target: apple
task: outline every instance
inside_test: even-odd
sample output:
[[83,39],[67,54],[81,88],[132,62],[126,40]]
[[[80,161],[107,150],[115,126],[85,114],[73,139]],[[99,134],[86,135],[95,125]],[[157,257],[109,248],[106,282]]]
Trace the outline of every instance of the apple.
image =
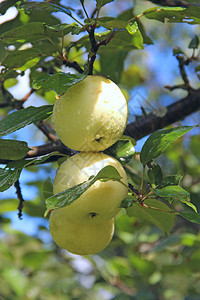
[[76,185],[88,180],[93,175],[95,176],[103,167],[110,165],[115,167],[121,176],[123,184],[117,181],[110,180],[106,182],[97,181],[77,199],[69,205],[63,208],[63,210],[68,218],[81,224],[99,224],[113,218],[120,210],[121,201],[128,195],[128,184],[126,172],[120,163],[115,159],[101,152],[82,152],[70,157],[63,163],[60,166],[55,177],[53,187],[53,193],[56,194]]
[[92,224],[86,224],[82,225],[73,221],[66,216],[66,211],[64,208],[60,208],[51,212],[49,223],[50,232],[55,243],[60,247],[67,250],[72,253],[80,255],[86,255],[98,253],[102,250],[108,245],[112,238],[114,231],[114,219],[111,219],[103,223],[91,225]]
[[113,144],[120,138],[124,131],[127,123],[128,111],[128,107],[127,102],[123,94],[117,85],[107,78],[100,76],[90,75],[80,82],[70,87],[65,94],[55,101],[53,112],[53,121],[57,135],[65,145],[72,149],[80,151],[95,152],[102,151],[109,147]]

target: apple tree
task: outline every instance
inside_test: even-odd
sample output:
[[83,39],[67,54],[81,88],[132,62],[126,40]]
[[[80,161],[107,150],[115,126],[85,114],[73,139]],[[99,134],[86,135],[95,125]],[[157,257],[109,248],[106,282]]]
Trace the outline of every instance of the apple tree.
[[[200,293],[199,286],[200,240],[199,236],[200,212],[200,140],[199,131],[200,85],[199,40],[200,6],[197,0],[132,1],[128,0],[87,0],[73,1],[49,0],[45,1],[7,0],[0,3],[0,137],[0,250],[1,261],[0,266],[0,299],[100,299],[181,299],[198,299]],[[73,255],[53,243],[48,227],[48,219],[52,212],[77,203],[97,181],[120,183],[121,178],[116,168],[104,168],[87,179],[61,192],[53,193],[53,183],[58,166],[78,154],[76,150],[64,144],[55,128],[52,116],[55,102],[73,88],[74,89],[89,76],[102,76],[117,84],[128,102],[129,114],[125,130],[115,143],[103,150],[104,154],[110,156],[123,165],[128,181],[127,194],[120,203],[120,211],[115,218],[115,231],[112,241],[104,250],[94,255],[81,257]],[[71,134],[75,142],[81,137],[83,125],[76,120],[82,109],[71,116],[74,126],[78,126],[79,136]],[[68,233],[73,234],[68,223]],[[101,143],[100,136],[95,142]],[[73,239],[78,239],[75,233]]]

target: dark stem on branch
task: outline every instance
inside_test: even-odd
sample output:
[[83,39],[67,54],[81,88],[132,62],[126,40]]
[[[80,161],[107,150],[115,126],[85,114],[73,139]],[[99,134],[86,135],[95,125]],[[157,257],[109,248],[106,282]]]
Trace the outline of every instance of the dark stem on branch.
[[95,26],[91,26],[89,32],[89,37],[91,45],[91,50],[89,54],[89,60],[88,75],[92,75],[93,73],[93,68],[94,62],[96,58],[96,55],[100,46],[104,45],[105,46],[109,43],[116,34],[120,31],[119,29],[112,32],[111,33],[107,38],[101,41],[96,41],[94,33],[95,31]]
[[22,213],[23,205],[24,200],[22,195],[20,186],[19,181],[18,179],[14,184],[14,185],[16,189],[16,193],[19,200],[19,204],[17,210],[18,208],[18,217],[21,221],[22,217]]
[[65,58],[63,61],[63,64],[69,67],[73,68],[78,72],[81,74],[85,73],[84,72],[84,71],[79,64],[75,61],[71,62],[69,61]]

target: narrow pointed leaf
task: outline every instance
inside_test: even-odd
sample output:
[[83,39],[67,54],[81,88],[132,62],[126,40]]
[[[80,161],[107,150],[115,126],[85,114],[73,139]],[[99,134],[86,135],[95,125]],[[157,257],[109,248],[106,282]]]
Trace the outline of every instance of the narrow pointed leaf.
[[158,131],[153,133],[146,141],[141,151],[140,159],[142,164],[145,165],[152,160],[157,157],[166,150],[168,146],[172,143],[178,138],[182,136],[195,127],[193,126],[180,126],[182,127],[178,127],[170,129]]
[[45,106],[37,107],[33,107],[31,106],[22,110],[17,111],[10,114],[0,121],[0,136],[3,136],[11,133],[32,123],[34,123],[40,121],[49,117],[52,112],[53,106],[51,105],[43,105]]
[[193,49],[197,49],[199,46],[199,41],[200,43],[199,38],[196,34],[195,36],[191,41],[188,47],[188,48]]

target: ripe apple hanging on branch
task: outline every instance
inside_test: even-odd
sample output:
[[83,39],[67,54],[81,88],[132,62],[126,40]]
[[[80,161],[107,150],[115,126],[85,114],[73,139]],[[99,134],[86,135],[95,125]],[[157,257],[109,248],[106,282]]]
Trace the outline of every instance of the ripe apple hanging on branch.
[[56,132],[63,143],[70,148],[79,151],[90,151],[94,152],[99,151],[103,151],[115,143],[120,138],[124,131],[127,123],[128,111],[128,107],[127,102],[123,94],[117,85],[107,78],[100,76],[90,75],[83,80],[69,88],[63,96],[56,100],[53,112],[53,120]]

